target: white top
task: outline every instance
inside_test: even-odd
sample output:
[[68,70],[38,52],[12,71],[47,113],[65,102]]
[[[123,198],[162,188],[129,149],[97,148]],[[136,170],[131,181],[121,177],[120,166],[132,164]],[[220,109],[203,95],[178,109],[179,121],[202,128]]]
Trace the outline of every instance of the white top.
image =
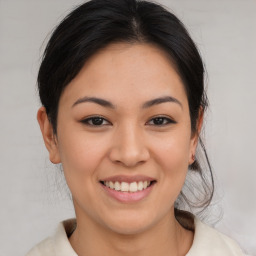
[[[223,234],[201,222],[199,219],[195,218],[194,221],[195,229],[194,238],[192,246],[186,256],[243,256],[245,255],[235,241]],[[78,256],[72,247],[68,239],[68,235],[70,235],[74,229],[75,225],[75,219],[71,219],[60,223],[54,235],[46,239],[33,248],[26,256]]]

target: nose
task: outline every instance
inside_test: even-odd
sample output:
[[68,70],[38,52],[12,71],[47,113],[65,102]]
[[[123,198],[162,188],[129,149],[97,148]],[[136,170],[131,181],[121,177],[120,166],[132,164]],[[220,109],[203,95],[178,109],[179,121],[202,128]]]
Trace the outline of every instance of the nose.
[[146,141],[145,141],[144,137],[138,128],[129,126],[124,127],[126,128],[121,129],[117,130],[113,139],[113,145],[110,151],[109,156],[112,162],[118,163],[123,165],[127,167],[134,167],[140,164],[144,163],[149,159],[150,155],[149,151],[146,145]]

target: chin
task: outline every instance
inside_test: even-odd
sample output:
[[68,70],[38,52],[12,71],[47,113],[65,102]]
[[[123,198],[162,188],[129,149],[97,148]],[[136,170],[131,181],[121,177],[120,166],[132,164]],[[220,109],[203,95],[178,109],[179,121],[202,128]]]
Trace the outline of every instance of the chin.
[[149,225],[135,225],[134,222],[129,222],[125,223],[119,223],[115,225],[115,224],[110,227],[109,227],[112,231],[112,232],[116,233],[120,235],[134,235],[142,233],[149,229]]
[[106,227],[116,233],[122,235],[134,235],[145,232],[145,231],[150,229],[156,222],[154,216],[149,216],[149,214],[140,214],[140,213],[136,211],[136,212],[128,214],[128,213],[124,214],[112,215],[110,220],[105,220],[107,224]]

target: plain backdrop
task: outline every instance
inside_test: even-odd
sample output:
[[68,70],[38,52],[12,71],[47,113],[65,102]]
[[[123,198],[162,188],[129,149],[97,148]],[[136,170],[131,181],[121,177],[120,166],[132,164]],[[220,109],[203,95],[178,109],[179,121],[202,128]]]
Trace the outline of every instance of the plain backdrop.
[[[0,256],[14,256],[23,255],[34,245],[52,233],[60,221],[74,216],[72,205],[58,167],[55,167],[49,162],[36,119],[36,112],[40,106],[36,89],[36,78],[41,56],[47,39],[54,26],[76,5],[82,1],[70,0],[0,0],[0,164],[0,218],[1,222],[0,239]],[[204,60],[208,74],[207,84],[210,104],[205,127],[206,145],[216,178],[217,193],[214,201],[215,205],[210,216],[212,216],[211,223],[219,220],[215,227],[234,238],[250,255],[256,255],[256,187],[255,183],[256,177],[256,83],[256,0],[165,0],[159,2],[169,7],[184,22],[198,46]]]

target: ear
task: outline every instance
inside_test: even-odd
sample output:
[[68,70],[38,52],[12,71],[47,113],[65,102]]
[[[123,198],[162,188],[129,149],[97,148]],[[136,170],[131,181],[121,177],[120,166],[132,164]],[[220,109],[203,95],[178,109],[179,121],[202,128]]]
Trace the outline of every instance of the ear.
[[193,133],[191,139],[190,150],[189,165],[191,165],[195,160],[195,155],[198,142],[199,138],[199,137],[203,123],[204,112],[202,108],[200,108],[197,122],[196,126],[196,130]]
[[57,142],[57,138],[53,131],[53,127],[48,118],[45,107],[41,107],[38,111],[37,114],[37,118],[41,131],[44,141],[46,147],[49,153],[49,158],[52,163],[57,164],[61,162],[60,159],[59,151]]

